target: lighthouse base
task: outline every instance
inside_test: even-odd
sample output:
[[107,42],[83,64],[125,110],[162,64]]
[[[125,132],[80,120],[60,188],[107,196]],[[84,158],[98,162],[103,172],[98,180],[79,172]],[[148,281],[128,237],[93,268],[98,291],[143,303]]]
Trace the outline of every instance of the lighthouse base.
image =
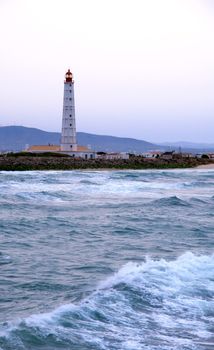
[[25,151],[33,153],[56,153],[65,154],[73,158],[91,159],[95,159],[97,156],[96,152],[93,151],[86,147],[82,146],[76,145],[76,151],[74,150],[71,151],[70,148],[67,152],[67,150],[62,150],[62,147],[59,145],[35,145],[28,147]]
[[60,150],[63,152],[71,152],[76,151],[74,152],[78,151],[78,147],[77,144],[72,144],[68,143],[70,144],[61,144],[60,146]]

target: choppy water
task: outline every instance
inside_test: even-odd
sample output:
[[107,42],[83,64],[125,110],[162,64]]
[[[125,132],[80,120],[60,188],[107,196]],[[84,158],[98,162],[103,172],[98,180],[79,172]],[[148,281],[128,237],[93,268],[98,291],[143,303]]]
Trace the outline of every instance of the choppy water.
[[197,350],[214,349],[214,197],[214,170],[183,170],[153,171],[132,171],[12,172],[0,172],[0,350],[52,350],[56,349],[103,350],[158,350]]

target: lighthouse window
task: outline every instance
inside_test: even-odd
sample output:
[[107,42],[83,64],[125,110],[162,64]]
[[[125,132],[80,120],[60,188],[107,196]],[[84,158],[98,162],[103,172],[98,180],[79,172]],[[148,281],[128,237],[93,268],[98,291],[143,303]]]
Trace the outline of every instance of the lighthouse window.
[[70,94],[72,91],[73,90],[70,90]]
[[72,117],[71,113],[69,116]]
[[73,98],[69,98],[70,102],[72,99]]
[[69,125],[72,126],[72,124]]
[[70,84],[69,84],[70,86],[72,85]]

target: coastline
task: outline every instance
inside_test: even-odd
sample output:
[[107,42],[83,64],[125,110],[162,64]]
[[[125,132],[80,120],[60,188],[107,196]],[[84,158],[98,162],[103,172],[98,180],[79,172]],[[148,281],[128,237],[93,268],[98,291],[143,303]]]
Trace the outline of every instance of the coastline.
[[48,155],[39,155],[35,156],[10,154],[8,155],[0,156],[0,171],[32,171],[39,170],[43,171],[52,170],[98,170],[96,171],[105,170],[135,170],[158,169],[186,169],[190,168],[203,169],[214,169],[214,162],[210,160],[193,158],[183,159],[172,159],[168,160],[164,159],[148,159],[138,156],[131,157],[127,160],[117,159],[119,160],[112,160],[96,159],[90,160],[76,159],[69,157],[59,157]]
[[206,170],[210,169],[213,169],[214,171],[214,163],[212,164],[205,164],[197,166],[197,169],[208,169]]

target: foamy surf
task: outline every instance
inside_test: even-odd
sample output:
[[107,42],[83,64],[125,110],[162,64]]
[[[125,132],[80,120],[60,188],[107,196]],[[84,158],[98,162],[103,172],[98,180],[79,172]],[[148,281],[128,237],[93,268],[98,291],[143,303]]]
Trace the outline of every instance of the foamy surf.
[[214,303],[213,299],[214,287],[213,273],[214,269],[214,255],[206,256],[197,256],[191,253],[187,253],[172,261],[148,259],[141,264],[129,263],[124,266],[116,273],[99,284],[96,290],[78,304],[70,304],[64,305],[49,313],[30,316],[23,320],[14,323],[10,322],[1,326],[1,332],[0,345],[7,349],[36,349],[36,343],[46,350],[50,341],[54,349],[127,349],[177,349],[205,349],[213,343],[213,330],[211,320],[214,315]]

